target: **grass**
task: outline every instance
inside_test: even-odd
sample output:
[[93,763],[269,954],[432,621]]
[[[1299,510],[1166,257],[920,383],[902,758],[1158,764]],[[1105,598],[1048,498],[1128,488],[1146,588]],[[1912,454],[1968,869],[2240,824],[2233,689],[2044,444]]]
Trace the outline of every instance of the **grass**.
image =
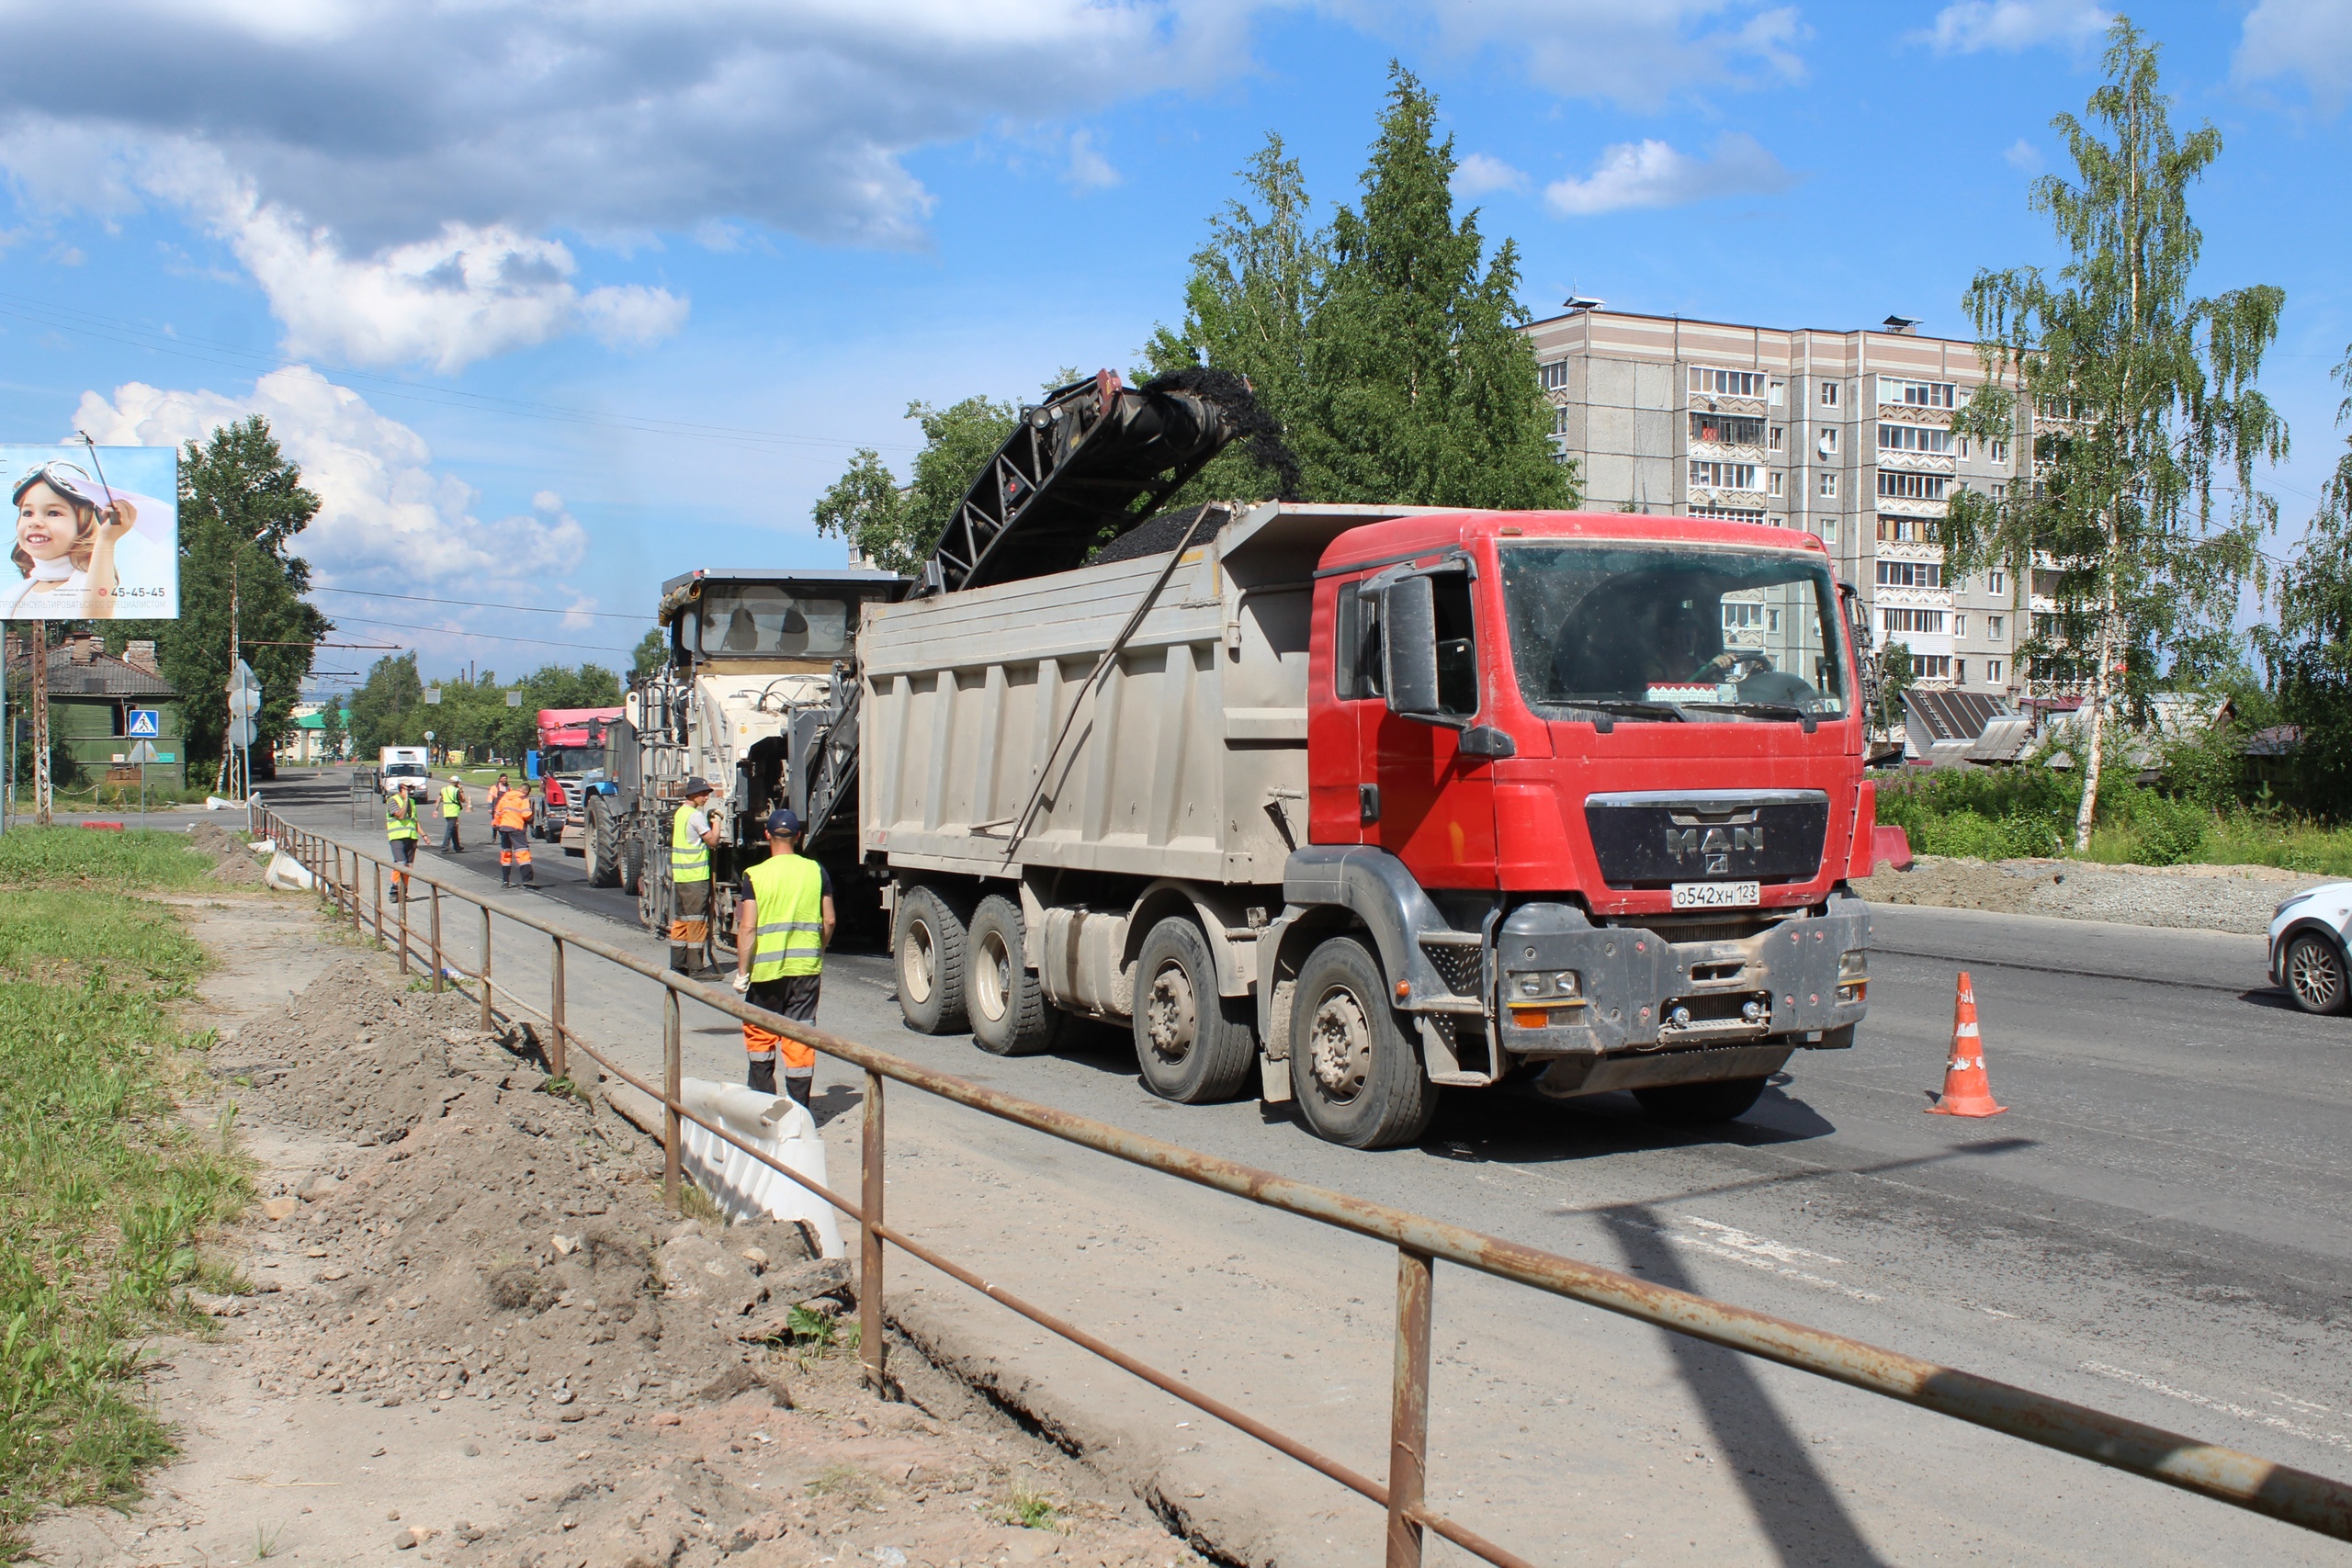
[[94,830],[73,827],[21,827],[0,836],[0,889],[47,887],[118,891],[140,889],[177,890],[203,885],[216,863],[212,857],[191,847],[185,834],[157,830]]
[[1049,1495],[1023,1486],[1014,1486],[996,1512],[1001,1522],[1030,1529],[1058,1530],[1064,1511],[1062,1505]]
[[195,1043],[174,1015],[207,959],[168,908],[121,895],[135,888],[179,886],[185,870],[162,844],[125,844],[120,837],[62,829],[0,838],[0,882],[14,885],[0,904],[0,1558],[22,1553],[22,1527],[42,1506],[124,1501],[138,1495],[140,1472],[172,1454],[170,1438],[130,1385],[137,1337],[183,1314],[182,1287],[228,1282],[209,1275],[195,1247],[198,1235],[242,1206],[249,1192],[237,1163],[222,1151],[230,1121],[222,1116],[218,1141],[179,1117],[177,1049]]

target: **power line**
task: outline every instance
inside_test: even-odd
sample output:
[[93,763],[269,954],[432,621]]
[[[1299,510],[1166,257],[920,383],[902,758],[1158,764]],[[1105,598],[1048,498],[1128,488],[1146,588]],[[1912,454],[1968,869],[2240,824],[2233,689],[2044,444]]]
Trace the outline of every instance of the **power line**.
[[130,321],[0,291],[0,314],[61,331],[80,333],[120,344],[242,370],[309,367],[338,380],[367,383],[380,395],[435,405],[501,412],[513,416],[698,440],[757,450],[796,446],[849,451],[868,446],[909,452],[921,450],[910,444],[860,442],[843,438],[703,424],[636,414],[604,414],[594,411],[438,387],[424,388],[379,374],[272,354],[175,333],[164,333]]
[[342,617],[357,624],[430,633],[457,637],[518,642],[541,647],[562,648],[628,657],[634,649],[551,641],[544,638],[475,632],[447,627],[389,622],[360,617]]
[[415,602],[466,607],[567,615],[581,615],[647,623],[650,617],[641,615],[522,605],[394,593],[343,588],[315,587],[312,592],[345,593],[374,598]]

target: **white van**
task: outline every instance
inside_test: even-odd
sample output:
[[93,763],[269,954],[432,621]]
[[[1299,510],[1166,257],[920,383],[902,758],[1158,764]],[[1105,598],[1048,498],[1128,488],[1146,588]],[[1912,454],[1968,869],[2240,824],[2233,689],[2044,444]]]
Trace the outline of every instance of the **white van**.
[[388,795],[404,779],[413,780],[421,785],[430,784],[429,751],[424,746],[388,746],[379,749],[379,794]]

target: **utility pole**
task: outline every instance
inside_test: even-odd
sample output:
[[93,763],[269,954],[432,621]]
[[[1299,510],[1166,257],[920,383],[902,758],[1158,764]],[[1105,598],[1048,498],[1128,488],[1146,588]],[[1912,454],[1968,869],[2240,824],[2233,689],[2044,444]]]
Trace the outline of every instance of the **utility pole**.
[[33,725],[35,819],[37,825],[51,826],[52,806],[48,680],[48,621],[32,621],[31,700]]
[[[240,599],[237,554],[232,548],[232,634],[228,669],[232,679],[241,660],[242,645],[239,631]],[[222,770],[228,784],[227,795],[232,800],[243,800],[247,793],[236,776],[237,749],[226,744],[227,729],[224,726]],[[230,717],[233,723],[234,715],[232,710]]]

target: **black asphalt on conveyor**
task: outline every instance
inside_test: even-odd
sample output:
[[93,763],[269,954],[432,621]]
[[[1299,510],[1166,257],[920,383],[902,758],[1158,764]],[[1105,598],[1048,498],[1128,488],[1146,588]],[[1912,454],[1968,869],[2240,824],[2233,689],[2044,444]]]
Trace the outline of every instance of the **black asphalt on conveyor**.
[[[1171,1107],[1142,1092],[1124,1034],[1076,1029],[1055,1054],[1009,1061],[901,1028],[880,954],[836,953],[820,1019],[833,1031],[1019,1094],[1236,1158],[2333,1474],[2352,1476],[2352,1020],[2307,1019],[2267,986],[2259,938],[1881,906],[1869,1017],[1851,1053],[1801,1053],[1756,1110],[1734,1126],[1693,1134],[1658,1127],[1622,1095],[1557,1105],[1523,1092],[1453,1095],[1420,1147],[1368,1156],[1317,1143],[1279,1106]],[[1578,1307],[1442,1269],[1435,1440],[1463,1517],[1538,1559],[1568,1562],[2350,1562],[2352,1549]],[[1041,1218],[1073,1207],[1226,1251],[1255,1305],[1229,1307],[1230,1357],[1186,1363],[1219,1393],[1267,1404],[1357,1464],[1380,1469],[1389,1267],[1352,1239],[1173,1190],[1170,1182],[898,1094],[890,1115],[921,1146],[1032,1236],[1087,1236],[1089,1222]],[[1998,1117],[1965,1122],[1921,1114],[1940,1083],[1959,969],[1972,970]],[[541,894],[502,896],[659,961],[627,897],[582,883],[581,862],[540,849]],[[654,1066],[659,1009],[651,988],[574,959],[571,1012]],[[1020,1284],[1050,1302],[1133,1319],[1125,1343],[1148,1353],[1171,1319],[1070,1271],[1065,1260]],[[1004,1354],[1078,1404],[1126,1398],[1102,1367],[1069,1374],[1023,1330]],[[732,1021],[687,1008],[687,1072],[728,1078],[741,1072]],[[289,817],[373,850],[331,784],[281,789]],[[1237,1448],[1227,1468],[1278,1507],[1322,1484]],[[857,1077],[824,1063],[818,1080],[838,1162],[854,1147]],[[1369,1509],[1337,1502],[1305,1529],[1344,1561]],[[544,944],[499,936],[501,979],[544,986]],[[495,886],[494,854],[422,863]],[[1179,1430],[1201,1461],[1238,1441]],[[987,1225],[968,1219],[942,1234],[978,1246]],[[913,1192],[926,1166],[892,1178]],[[1317,1560],[1303,1536],[1286,1561]],[[1320,1337],[1331,1368],[1301,1349]]]

